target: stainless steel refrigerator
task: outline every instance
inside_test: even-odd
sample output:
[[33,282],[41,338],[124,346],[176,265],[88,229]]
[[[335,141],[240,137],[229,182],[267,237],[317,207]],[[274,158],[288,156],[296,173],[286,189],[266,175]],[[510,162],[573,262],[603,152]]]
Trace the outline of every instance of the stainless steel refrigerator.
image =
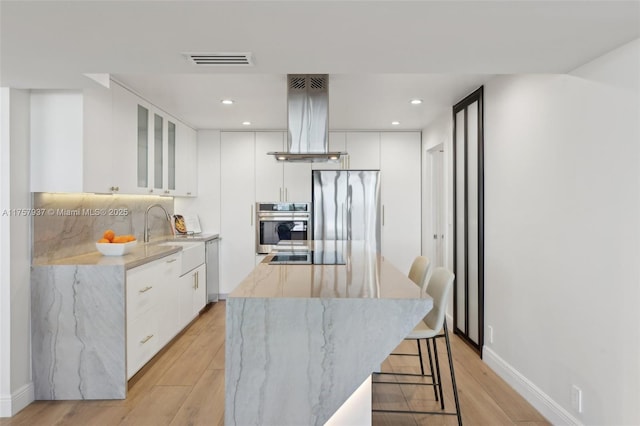
[[312,174],[313,240],[357,240],[364,241],[366,246],[380,253],[381,242],[380,197],[380,170],[314,170]]

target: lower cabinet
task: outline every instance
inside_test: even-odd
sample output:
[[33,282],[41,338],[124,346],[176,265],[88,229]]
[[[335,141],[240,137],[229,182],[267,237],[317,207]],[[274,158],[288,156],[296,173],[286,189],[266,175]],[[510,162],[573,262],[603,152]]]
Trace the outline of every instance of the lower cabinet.
[[[127,394],[128,380],[135,374],[194,318],[206,304],[206,267],[204,263],[189,266],[194,256],[187,260],[183,251],[171,254],[131,269],[126,269],[125,264],[55,265],[33,265],[31,273],[31,318],[34,395],[39,400],[125,399]],[[183,264],[190,272],[183,273]]]
[[131,378],[139,370],[192,320],[197,316],[200,311],[206,304],[206,268],[204,264],[181,276],[181,253],[177,253],[126,271],[126,321],[127,337],[126,341],[127,379]]
[[187,325],[198,315],[200,311],[206,304],[206,266],[203,264],[180,277],[178,286],[179,292],[179,297],[175,300],[179,300],[179,324],[181,329]]

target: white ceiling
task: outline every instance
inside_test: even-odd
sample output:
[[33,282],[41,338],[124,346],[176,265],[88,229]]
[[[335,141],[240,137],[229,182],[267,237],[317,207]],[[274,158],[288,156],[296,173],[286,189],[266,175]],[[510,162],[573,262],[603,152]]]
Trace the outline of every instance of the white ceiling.
[[[401,121],[399,128],[419,129],[494,74],[519,73],[565,73],[624,43],[640,37],[640,1],[346,1],[70,1],[0,1],[0,85],[25,88],[74,88],[94,84],[84,73],[108,73],[154,103],[197,128],[241,129],[241,121],[250,120],[253,128],[286,128],[286,73],[330,73],[330,127],[336,129],[388,129],[392,120]],[[226,52],[252,52],[256,63],[251,67],[198,67],[186,61],[182,52]],[[424,104],[415,108],[407,103],[413,97],[423,98]],[[224,108],[219,101],[230,96],[237,103]]]

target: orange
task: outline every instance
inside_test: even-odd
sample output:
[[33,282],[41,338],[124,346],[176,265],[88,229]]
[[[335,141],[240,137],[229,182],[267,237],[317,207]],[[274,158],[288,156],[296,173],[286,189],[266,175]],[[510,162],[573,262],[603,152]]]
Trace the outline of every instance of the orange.
[[133,235],[129,234],[125,235],[122,236],[125,238],[126,238],[127,242],[134,241],[135,239],[135,237]]
[[112,243],[124,243],[128,242],[126,237],[124,236],[115,236],[112,241]]
[[98,240],[98,243],[110,243],[111,241],[105,238],[101,238],[103,239]]
[[110,230],[106,230],[103,235],[103,238],[108,240],[112,243],[115,236],[115,232],[114,231],[109,229]]

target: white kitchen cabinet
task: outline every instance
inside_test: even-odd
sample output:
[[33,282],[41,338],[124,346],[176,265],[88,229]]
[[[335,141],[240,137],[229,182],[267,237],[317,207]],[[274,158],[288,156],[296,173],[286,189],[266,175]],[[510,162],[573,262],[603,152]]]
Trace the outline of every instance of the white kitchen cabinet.
[[[147,126],[150,130],[148,136],[148,146],[147,179],[148,193],[160,195],[183,196],[195,196],[197,181],[197,141],[196,132],[172,116],[157,108],[150,106],[149,120]],[[139,130],[138,181],[141,185],[144,181],[144,132]],[[138,123],[138,129],[144,129],[144,120],[142,117]],[[143,101],[139,100],[139,106],[144,107]]]
[[380,169],[380,132],[346,132],[346,149],[348,153],[347,162],[347,169],[364,170],[376,170]]
[[220,242],[220,293],[225,295],[231,292],[249,273],[254,268],[255,256],[255,172],[254,164],[255,158],[255,132],[221,132],[221,213],[220,233],[223,237]]
[[255,157],[256,195],[256,202],[309,202],[311,197],[311,163],[293,163],[277,161],[274,156],[266,153],[286,150],[286,132],[255,132]]
[[283,201],[290,202],[311,202],[311,189],[312,185],[311,170],[311,163],[291,163],[283,162],[283,180],[284,196]]
[[376,170],[380,169],[380,132],[366,131],[349,132],[339,131],[329,132],[329,150],[334,151],[347,152],[347,155],[342,157],[339,162],[314,163],[312,167],[314,170],[343,169],[368,170]]
[[408,272],[412,262],[421,252],[421,137],[420,132],[380,132],[381,172],[382,232],[382,255],[402,271]]
[[111,87],[113,95],[113,123],[112,128],[113,140],[120,146],[119,153],[113,157],[122,158],[123,164],[119,167],[114,166],[113,170],[119,172],[123,178],[116,180],[117,192],[128,194],[148,194],[149,178],[148,172],[149,164],[149,136],[151,132],[149,125],[151,106],[145,102],[141,104],[139,98],[128,90],[113,81]]
[[178,281],[180,256],[179,252],[129,270],[126,273],[126,319],[127,339],[126,346],[127,368],[127,378],[131,377],[180,331],[177,305],[178,295]]
[[180,277],[178,286],[179,288],[179,320],[180,328],[183,328],[190,323],[193,319],[197,317],[200,311],[206,304],[206,266],[203,264],[198,267],[188,272]]
[[[197,196],[197,180],[198,170],[197,147],[197,132],[193,129],[178,121],[176,125],[175,162],[175,195],[180,196],[193,197]],[[171,176],[171,171],[168,175]]]
[[255,198],[257,202],[275,202],[284,201],[283,174],[283,163],[276,160],[274,156],[266,153],[281,151],[284,149],[285,132],[255,132],[255,189],[256,193]]
[[92,87],[79,91],[53,90],[33,90],[31,96],[31,191],[36,192],[80,192],[195,196],[197,185],[197,144],[195,131],[137,96],[112,80],[111,88]]
[[117,175],[114,171],[114,164],[121,168],[130,160],[125,156],[120,156],[121,146],[119,139],[114,141],[112,134],[112,91],[101,86],[87,88],[82,91],[60,90],[32,90],[31,95],[30,139],[31,165],[31,192],[90,192],[105,193],[116,192],[121,179],[126,178],[126,174]]
[[161,348],[174,338],[182,328],[179,323],[179,313],[176,307],[179,294],[179,289],[178,282],[180,270],[181,254],[177,253],[166,257],[157,262],[155,268],[158,279],[161,284],[161,290],[159,293],[157,309],[158,335],[158,342]]

